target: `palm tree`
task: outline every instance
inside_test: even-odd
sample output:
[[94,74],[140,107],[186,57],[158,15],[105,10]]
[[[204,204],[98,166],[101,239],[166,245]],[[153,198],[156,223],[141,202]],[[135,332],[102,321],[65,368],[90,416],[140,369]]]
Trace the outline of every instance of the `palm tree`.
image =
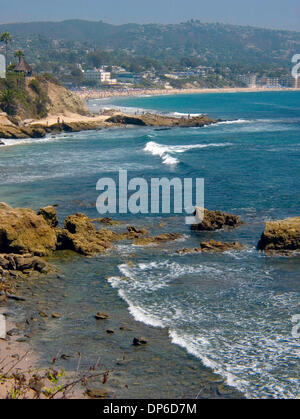
[[[24,52],[21,50],[17,50],[14,52],[14,56],[17,57],[18,57],[19,63],[20,65],[21,59],[25,57]],[[21,73],[19,70],[18,81],[18,87],[20,87],[21,81]]]
[[16,58],[17,56],[20,64],[21,58],[24,58],[25,56],[23,51],[21,50],[17,50],[14,52],[14,55]]
[[7,71],[8,62],[7,64],[8,47],[8,43],[12,41],[12,37],[9,32],[3,32],[0,36],[0,42],[4,42],[5,44],[5,49],[6,65],[6,69]]

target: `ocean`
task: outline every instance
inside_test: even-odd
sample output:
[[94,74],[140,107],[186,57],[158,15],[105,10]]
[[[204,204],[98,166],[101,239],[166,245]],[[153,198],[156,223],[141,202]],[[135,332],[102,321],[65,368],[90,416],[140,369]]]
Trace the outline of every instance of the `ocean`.
[[[300,313],[300,257],[267,256],[255,249],[266,221],[299,216],[300,198],[300,92],[266,92],[258,93],[210,94],[123,98],[90,101],[88,106],[96,112],[102,108],[114,107],[133,113],[152,111],[181,116],[205,113],[222,121],[204,128],[176,128],[161,130],[151,127],[122,128],[56,135],[39,140],[4,140],[6,146],[0,148],[0,200],[12,205],[37,208],[56,203],[61,223],[65,216],[75,212],[83,212],[92,217],[98,216],[95,205],[98,194],[96,183],[101,176],[117,178],[119,169],[126,169],[129,177],[142,177],[149,181],[153,177],[205,178],[205,208],[213,210],[220,210],[240,215],[246,224],[232,231],[192,233],[180,214],[141,215],[110,215],[122,221],[148,228],[151,233],[180,232],[183,238],[163,246],[143,248],[120,242],[110,254],[89,259],[69,255],[57,262],[63,274],[63,279],[52,281],[45,279],[31,286],[39,289],[39,301],[50,307],[56,304],[65,316],[59,321],[55,321],[34,340],[37,350],[46,358],[69,345],[85,354],[85,364],[92,362],[99,347],[103,349],[103,362],[110,359],[116,345],[127,353],[129,347],[122,336],[106,337],[105,342],[98,337],[99,326],[95,325],[93,314],[103,308],[115,314],[114,327],[125,319],[124,310],[129,314],[128,318],[151,327],[156,347],[147,353],[150,371],[144,371],[139,363],[140,354],[132,362],[137,371],[125,379],[130,381],[136,397],[166,395],[180,397],[181,373],[196,393],[200,383],[197,371],[211,370],[223,377],[228,384],[250,398],[294,398],[300,395],[300,340],[292,334],[294,316]],[[176,249],[199,247],[200,240],[241,241],[245,246],[245,250],[218,254],[197,254],[177,255]],[[135,382],[141,374],[148,384],[139,391]],[[159,379],[157,365],[159,351],[162,358],[170,360],[170,365],[160,364]],[[159,330],[164,332],[164,341],[158,336]],[[119,388],[118,395],[129,395]],[[127,263],[134,252],[133,264]]]

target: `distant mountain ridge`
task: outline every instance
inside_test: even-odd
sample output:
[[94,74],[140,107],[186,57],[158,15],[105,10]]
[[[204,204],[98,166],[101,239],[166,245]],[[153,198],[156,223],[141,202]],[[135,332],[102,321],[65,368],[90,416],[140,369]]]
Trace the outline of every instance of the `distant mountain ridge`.
[[52,39],[85,42],[104,49],[127,49],[134,54],[157,58],[171,56],[175,54],[183,56],[200,56],[204,62],[211,63],[221,61],[227,63],[233,63],[247,61],[254,64],[273,63],[286,66],[290,61],[293,55],[300,52],[300,32],[266,29],[247,26],[240,26],[215,23],[202,23],[198,21],[192,21],[179,24],[136,24],[114,25],[102,22],[78,20],[68,20],[60,22],[41,22],[0,24],[0,32],[8,31],[18,37],[27,37],[38,35]]

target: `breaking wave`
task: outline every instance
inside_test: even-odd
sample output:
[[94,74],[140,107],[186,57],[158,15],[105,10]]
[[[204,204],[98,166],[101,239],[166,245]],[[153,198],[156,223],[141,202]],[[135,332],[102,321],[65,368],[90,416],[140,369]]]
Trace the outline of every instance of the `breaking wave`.
[[157,143],[153,141],[149,141],[144,148],[144,151],[150,153],[155,156],[160,156],[164,164],[173,165],[177,165],[180,161],[176,158],[171,155],[174,154],[179,154],[194,149],[199,149],[213,147],[224,147],[231,146],[233,143],[214,143],[206,144],[184,145],[180,145],[172,146],[164,145]]

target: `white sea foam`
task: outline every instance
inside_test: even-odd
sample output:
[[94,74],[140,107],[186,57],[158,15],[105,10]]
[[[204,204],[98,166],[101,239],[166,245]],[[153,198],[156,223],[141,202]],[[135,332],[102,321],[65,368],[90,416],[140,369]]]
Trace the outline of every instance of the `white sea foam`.
[[253,120],[237,119],[238,120],[233,120],[223,121],[217,122],[217,125],[225,125],[240,124],[244,124],[251,123],[255,122]]
[[118,292],[121,298],[123,298],[127,303],[128,304],[130,313],[131,313],[135,320],[151,326],[156,327],[162,328],[166,327],[162,320],[159,318],[150,313],[145,309],[137,305],[134,305],[129,298],[128,298],[123,290],[119,290]]
[[146,310],[146,309],[132,302],[123,289],[119,288],[120,282],[121,281],[119,277],[109,277],[108,281],[112,286],[113,288],[117,288],[119,296],[127,303],[129,308],[129,312],[131,313],[135,320],[151,326],[156,327],[162,328],[166,327],[162,320]]
[[236,388],[240,391],[244,391],[247,387],[248,383],[244,381],[237,378],[236,376],[225,369],[206,354],[202,353],[201,348],[209,348],[209,343],[206,339],[201,336],[190,336],[186,334],[180,334],[174,330],[170,330],[169,333],[172,343],[184,348],[187,352],[196,357],[200,359],[204,365],[212,369],[216,373],[222,375],[226,380],[227,384]]
[[[119,267],[120,273],[125,277],[113,277],[108,280],[127,303],[131,314],[136,320],[155,327],[169,328],[172,343],[180,346],[188,352],[201,360],[203,364],[222,376],[230,386],[236,387],[248,397],[264,397],[291,398],[300,392],[296,377],[290,377],[289,362],[296,365],[299,352],[297,345],[289,332],[291,315],[286,310],[297,305],[298,297],[297,292],[280,293],[264,289],[265,282],[273,279],[271,270],[249,272],[246,267],[241,267],[239,262],[225,268],[218,263],[182,264],[174,262],[172,256],[164,260],[138,263],[132,267],[122,263]],[[178,277],[181,284],[185,275],[195,275],[195,285],[204,281],[208,284],[204,294],[190,286],[177,297],[172,284]],[[277,314],[270,320],[262,315],[267,305],[269,311],[275,306]],[[223,280],[225,287],[218,291],[212,284]],[[274,366],[281,369],[281,377],[274,373]],[[165,288],[163,301],[159,290]],[[251,315],[255,309],[255,316]]]
[[213,147],[224,147],[231,146],[233,143],[211,143],[207,144],[175,145],[164,145],[153,141],[149,141],[144,148],[144,151],[150,153],[155,156],[160,156],[164,164],[175,165],[179,163],[178,159],[172,156],[172,154],[179,154],[194,149],[201,149]]
[[5,144],[0,146],[0,150],[4,147],[8,147],[21,145],[25,145],[36,144],[53,142],[58,140],[64,138],[63,136],[58,137],[56,136],[54,137],[47,137],[40,139],[17,139],[0,139],[0,141]]
[[177,165],[180,161],[177,159],[173,157],[168,154],[165,154],[167,155],[162,156],[163,163],[167,165]]

